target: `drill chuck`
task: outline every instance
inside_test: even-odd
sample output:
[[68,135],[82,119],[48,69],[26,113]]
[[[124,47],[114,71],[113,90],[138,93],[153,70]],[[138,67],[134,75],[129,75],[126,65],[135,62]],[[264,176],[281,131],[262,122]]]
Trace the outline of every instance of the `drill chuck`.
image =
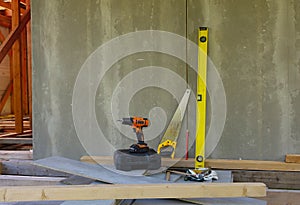
[[128,125],[132,126],[133,124],[133,118],[123,118],[120,120],[122,124],[127,125]]

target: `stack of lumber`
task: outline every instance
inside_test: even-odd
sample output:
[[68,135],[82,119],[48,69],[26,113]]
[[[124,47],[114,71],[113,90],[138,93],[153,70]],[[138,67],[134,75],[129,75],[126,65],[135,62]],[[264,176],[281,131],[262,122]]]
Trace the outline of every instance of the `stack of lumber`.
[[[1,117],[0,120],[0,133],[6,133],[15,132],[15,119],[13,117],[7,116],[9,117]],[[25,130],[29,130],[30,128],[30,122],[28,117],[24,117],[23,120],[23,129]]]
[[[245,197],[262,197],[266,196],[266,186],[261,183],[188,183],[182,183],[168,182],[160,178],[153,176],[130,176],[112,172],[101,166],[96,164],[90,164],[60,157],[52,157],[35,161],[31,166],[39,167],[42,169],[52,170],[70,175],[83,177],[90,180],[85,180],[85,183],[90,183],[95,180],[92,184],[66,185],[55,184],[61,178],[55,178],[51,180],[47,178],[43,181],[53,185],[42,185],[16,186],[0,186],[0,201],[4,202],[33,201],[39,201],[40,205],[44,201],[67,201],[62,204],[112,204],[126,200],[136,199],[137,203],[146,203],[145,199],[150,199],[160,204],[169,204],[171,199],[177,199],[177,202],[172,202],[171,204],[187,204],[187,201],[193,201],[193,203],[200,204],[202,200],[206,199],[223,198],[240,201],[241,197],[249,199]],[[32,177],[31,182],[39,178]],[[11,180],[18,181],[17,177]],[[167,200],[159,200],[161,199],[169,199]],[[142,199],[142,201],[137,200]]]
[[4,116],[0,117],[0,149],[3,150],[28,150],[32,149],[32,130],[30,130],[30,122],[28,117],[24,117],[23,122],[23,129],[24,129],[23,133],[15,133],[15,121],[13,116]]
[[[279,189],[300,189],[300,163],[288,163],[287,161],[299,161],[299,156],[292,155],[288,155],[286,162],[274,161],[245,160],[237,160],[215,159],[208,159],[204,162],[206,167],[210,167],[214,169],[227,170],[232,170],[233,182],[258,182],[265,183],[268,188]],[[182,159],[170,159],[164,158],[162,161],[162,166],[169,167],[185,167],[194,168],[194,159],[190,159],[186,160]],[[102,156],[82,156],[81,161],[90,163],[109,164],[113,164],[113,160],[112,157]]]

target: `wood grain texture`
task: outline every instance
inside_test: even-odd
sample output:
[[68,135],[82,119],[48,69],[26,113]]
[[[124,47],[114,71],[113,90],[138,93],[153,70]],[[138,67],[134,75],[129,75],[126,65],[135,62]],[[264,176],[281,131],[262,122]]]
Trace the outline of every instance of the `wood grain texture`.
[[136,199],[159,198],[206,198],[229,197],[262,197],[266,196],[266,186],[261,183],[213,183],[209,184],[197,183],[183,183],[179,184],[173,183],[168,183],[164,184],[132,184],[129,186],[124,184],[112,185],[81,185],[59,186],[30,186],[26,187],[22,186],[8,187],[0,187],[0,201],[6,202],[19,201],[69,200],[79,200],[124,199]]
[[25,160],[32,159],[32,151],[16,151],[4,150],[0,150],[0,159],[6,160],[13,159],[23,159]]
[[269,189],[300,189],[300,172],[296,172],[270,171],[252,171],[238,170],[234,170],[233,172],[232,170],[233,180],[235,182],[258,182],[265,183]]
[[300,154],[287,154],[285,160],[285,162],[290,163],[300,163]]

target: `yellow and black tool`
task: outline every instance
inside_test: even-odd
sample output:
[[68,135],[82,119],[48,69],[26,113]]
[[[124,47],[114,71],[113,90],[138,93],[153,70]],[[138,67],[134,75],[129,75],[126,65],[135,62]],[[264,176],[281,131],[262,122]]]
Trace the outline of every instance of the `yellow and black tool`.
[[205,159],[205,152],[206,120],[206,86],[207,64],[207,56],[208,34],[208,27],[200,27],[198,31],[198,70],[197,93],[197,103],[196,126],[196,137],[195,160],[195,168],[203,168]]
[[169,124],[167,129],[162,138],[159,144],[156,152],[162,156],[174,158],[175,157],[175,153],[177,142],[180,132],[183,118],[184,118],[185,113],[190,94],[191,90],[187,89],[184,94]]

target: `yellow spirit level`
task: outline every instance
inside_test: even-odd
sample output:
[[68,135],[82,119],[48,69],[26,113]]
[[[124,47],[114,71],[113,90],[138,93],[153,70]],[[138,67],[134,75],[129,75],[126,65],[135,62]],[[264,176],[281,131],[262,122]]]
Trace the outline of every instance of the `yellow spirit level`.
[[196,126],[196,137],[195,160],[195,168],[203,168],[205,159],[205,147],[206,125],[206,86],[207,64],[207,55],[208,33],[208,27],[200,27],[198,31],[198,69],[197,92],[197,103]]

